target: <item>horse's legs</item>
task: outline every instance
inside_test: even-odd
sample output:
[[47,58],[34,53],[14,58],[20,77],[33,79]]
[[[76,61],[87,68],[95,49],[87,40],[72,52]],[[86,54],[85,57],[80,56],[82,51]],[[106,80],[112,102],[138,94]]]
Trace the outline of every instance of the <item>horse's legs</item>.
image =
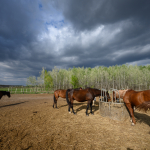
[[[92,102],[91,100],[90,107],[91,111],[90,112],[93,116],[94,114],[92,112]],[[94,101],[94,100],[93,99],[93,101]]]
[[132,107],[130,103],[126,103],[126,105],[130,113],[130,115],[132,119],[132,125],[135,125],[136,123],[134,116],[134,113]]
[[73,100],[71,100],[71,105],[72,111],[75,115],[76,113],[74,112],[73,105]]
[[87,103],[86,116],[90,116],[88,114],[88,110],[90,101],[87,102]]
[[55,106],[56,104],[56,108],[58,108],[57,105],[57,100]]
[[59,96],[56,94],[54,94],[54,98],[53,107],[53,109],[55,105],[57,109],[57,101]]
[[[133,121],[131,115],[130,116],[130,121],[132,124]],[[134,114],[135,107],[133,106],[132,105],[133,113]]]
[[94,99],[93,102],[93,106],[95,106],[94,103]]
[[70,106],[68,106],[68,112],[71,113],[70,110]]

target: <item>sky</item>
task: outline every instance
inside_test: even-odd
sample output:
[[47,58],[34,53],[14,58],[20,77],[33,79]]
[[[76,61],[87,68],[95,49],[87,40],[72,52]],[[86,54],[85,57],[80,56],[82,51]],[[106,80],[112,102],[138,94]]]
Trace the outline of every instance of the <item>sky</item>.
[[106,67],[125,64],[134,65],[150,65],[150,1],[146,0],[143,1],[139,0],[123,0],[125,1],[117,0],[33,0],[0,0],[0,84],[5,85],[26,85],[26,81],[29,76],[34,76],[39,77],[43,66],[50,72],[56,65],[57,68],[66,69],[74,67],[87,67],[106,66]]

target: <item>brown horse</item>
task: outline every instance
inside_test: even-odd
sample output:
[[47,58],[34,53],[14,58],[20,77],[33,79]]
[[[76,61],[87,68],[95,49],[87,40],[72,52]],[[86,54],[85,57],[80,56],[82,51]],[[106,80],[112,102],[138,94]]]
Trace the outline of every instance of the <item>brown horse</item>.
[[10,99],[10,92],[4,91],[0,91],[0,99],[1,99],[3,95],[7,95]]
[[[54,100],[53,107],[54,109],[54,104],[57,109],[57,101],[59,97],[64,98],[66,98],[66,91],[68,90],[58,89],[60,90],[55,90],[54,95]],[[83,88],[79,87],[81,88],[77,88],[81,90]]]
[[124,90],[117,90],[113,91],[113,101],[114,101],[120,98],[123,99],[123,98],[125,94],[128,89]]
[[107,102],[111,101],[110,95],[109,95],[108,91],[105,91],[94,88],[87,87],[86,89],[88,89],[92,91],[94,95],[94,97],[101,96],[103,96],[105,100],[109,101]]
[[[74,112],[73,105],[73,101],[75,100],[79,102],[82,102],[87,101],[87,105],[86,114],[88,117],[88,112],[89,104],[91,109],[90,113],[93,114],[92,111],[92,102],[94,98],[94,96],[93,92],[89,89],[84,89],[80,90],[74,89],[68,89],[66,92],[66,100],[69,106],[68,108],[69,114],[70,112],[70,108],[72,108],[72,111],[75,115],[76,113]],[[68,97],[70,97],[70,102],[68,98]]]
[[134,106],[139,109],[144,109],[146,112],[149,108],[150,110],[150,90],[142,91],[140,91],[128,90],[123,98],[123,100],[130,113],[132,124],[133,125],[137,124],[136,123],[134,116]]

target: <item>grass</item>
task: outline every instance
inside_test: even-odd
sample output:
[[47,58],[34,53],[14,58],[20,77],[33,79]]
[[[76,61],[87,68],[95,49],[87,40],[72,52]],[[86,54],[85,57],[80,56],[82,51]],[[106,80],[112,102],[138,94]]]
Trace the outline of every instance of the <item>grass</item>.
[[11,94],[34,94],[47,93],[51,93],[49,94],[55,93],[51,90],[50,92],[50,90],[45,88],[44,90],[44,88],[34,87],[9,87],[1,88],[0,86],[0,91],[10,91]]

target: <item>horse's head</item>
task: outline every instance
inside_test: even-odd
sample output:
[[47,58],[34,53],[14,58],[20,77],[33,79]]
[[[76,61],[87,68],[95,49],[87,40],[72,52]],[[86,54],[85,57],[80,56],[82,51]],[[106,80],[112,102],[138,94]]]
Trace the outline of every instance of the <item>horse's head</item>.
[[10,92],[7,92],[7,96],[10,97],[11,97]]
[[111,100],[111,98],[107,90],[106,95],[107,101],[110,102]]

